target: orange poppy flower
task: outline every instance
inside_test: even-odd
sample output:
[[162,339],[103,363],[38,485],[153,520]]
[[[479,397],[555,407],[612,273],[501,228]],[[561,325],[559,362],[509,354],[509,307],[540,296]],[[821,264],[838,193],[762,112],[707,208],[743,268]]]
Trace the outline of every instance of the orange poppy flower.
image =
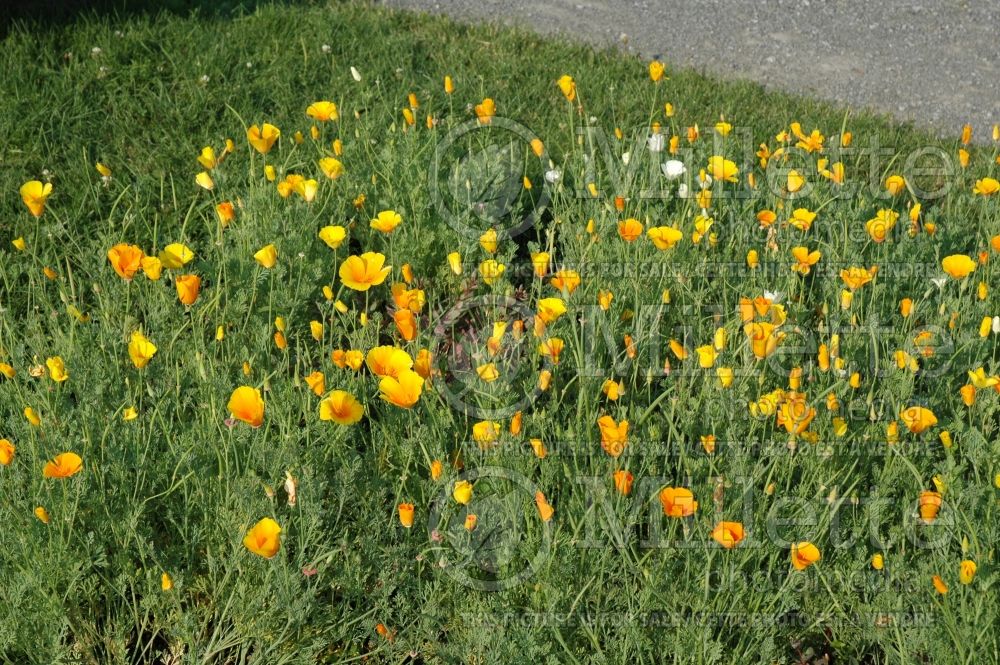
[[744,528],[742,524],[738,522],[720,521],[715,527],[711,533],[711,537],[723,547],[727,549],[732,549],[742,541],[744,537]]
[[411,528],[414,521],[414,505],[411,503],[400,503],[397,508],[398,512],[398,517],[401,525],[405,528]]
[[629,218],[617,224],[618,234],[625,241],[630,243],[635,241],[642,234],[644,226],[637,220],[633,218]]
[[790,554],[793,567],[797,570],[801,571],[823,558],[820,551],[813,543],[806,541],[792,544]]
[[614,484],[617,491],[622,495],[627,496],[631,493],[634,477],[628,470],[616,470],[613,475]]
[[694,514],[697,510],[698,506],[698,502],[694,500],[693,492],[686,488],[665,487],[659,492],[659,498],[665,515],[674,518],[680,518],[687,517]]
[[52,460],[47,462],[43,469],[43,476],[46,478],[69,478],[82,470],[82,458],[74,452],[65,452],[56,456]]
[[201,285],[201,278],[193,274],[188,274],[177,277],[175,281],[175,285],[180,302],[189,306],[195,303],[199,296]]
[[116,245],[109,249],[107,255],[110,262],[116,273],[123,278],[127,280],[131,280],[141,267],[141,262],[144,256],[142,249],[137,246],[123,243]]

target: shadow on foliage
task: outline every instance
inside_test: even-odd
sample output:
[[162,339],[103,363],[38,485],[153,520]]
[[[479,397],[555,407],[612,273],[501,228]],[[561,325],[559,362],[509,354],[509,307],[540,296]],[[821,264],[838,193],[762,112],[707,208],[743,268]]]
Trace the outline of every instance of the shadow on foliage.
[[21,0],[11,2],[0,9],[0,38],[4,37],[16,26],[31,32],[46,30],[71,24],[78,21],[102,18],[113,21],[134,16],[155,16],[165,14],[184,16],[198,15],[208,17],[225,18],[252,13],[259,6],[276,4],[285,5],[312,5],[327,4],[326,0]]

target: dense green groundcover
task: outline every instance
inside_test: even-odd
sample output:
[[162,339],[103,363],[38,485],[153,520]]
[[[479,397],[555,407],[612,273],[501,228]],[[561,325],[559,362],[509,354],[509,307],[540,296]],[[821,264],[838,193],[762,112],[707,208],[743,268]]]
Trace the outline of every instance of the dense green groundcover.
[[[972,194],[977,181],[999,172],[995,143],[969,147],[872,116],[669,67],[666,80],[653,84],[644,61],[518,32],[347,4],[274,4],[245,15],[79,15],[62,24],[14,23],[0,46],[0,359],[16,373],[0,380],[0,434],[17,448],[11,464],[0,467],[0,661],[14,663],[643,662],[996,662],[998,650],[997,573],[1000,393],[984,384],[970,407],[959,392],[979,366],[985,382],[999,371],[998,337],[982,319],[1000,315],[1000,197]],[[434,372],[417,406],[404,410],[379,399],[379,378],[337,366],[330,353],[381,345],[432,351]],[[125,282],[108,264],[108,248],[132,242],[154,257],[169,243],[185,243],[195,256],[183,269]],[[364,404],[364,418],[349,427],[318,419],[319,401],[304,379],[316,372]],[[362,294],[345,287],[337,269],[349,254],[383,252],[394,271],[386,282]],[[390,285],[404,281],[404,263],[425,295],[412,342],[394,324]],[[784,336],[765,360],[755,357],[739,302],[769,293],[774,301],[748,316]],[[267,410],[260,429],[226,419],[229,396],[241,384],[262,390]],[[756,153],[763,142],[773,154],[795,121],[825,134],[822,154],[788,144],[766,170]],[[266,516],[282,526],[280,553],[266,560],[243,547],[246,530]],[[315,200],[282,196],[263,174],[264,165],[319,181]],[[697,176],[715,154],[731,160],[739,173],[699,201]],[[699,510],[685,519],[667,518],[656,495],[666,486],[691,488]],[[660,252],[645,234],[627,243],[627,219],[683,231],[677,247]],[[596,423],[604,415],[630,422],[625,454],[612,458]],[[84,469],[69,479],[43,478],[44,462],[64,450],[80,454]],[[674,135],[686,170],[687,198],[659,172]],[[249,148],[245,129],[265,121],[281,128],[281,139],[266,156]],[[17,192],[30,179],[53,183],[53,193],[36,220]],[[227,138],[236,149],[211,171],[212,192],[194,183],[204,145],[221,155]],[[159,349],[146,369],[135,369],[125,349],[139,328]],[[742,522],[747,538],[729,551],[709,538],[718,520]],[[181,271],[202,276],[202,294],[191,308],[178,303],[174,283]],[[562,298],[568,311],[535,337],[534,315],[545,298]],[[875,267],[879,273],[843,303],[841,269]],[[874,243],[864,224],[882,209],[900,214],[887,242]],[[789,564],[791,543],[815,542],[823,558],[801,572]],[[941,260],[958,253],[980,265],[961,281],[944,275]],[[938,421],[924,433],[911,432],[901,410],[929,408]],[[337,102],[340,120],[316,124],[304,110],[319,99]],[[794,246],[822,253],[807,276],[791,270]],[[370,228],[368,221],[387,208],[404,219],[390,236]],[[934,522],[918,520],[921,492],[944,495]],[[316,237],[327,224],[348,227],[348,240],[333,250]],[[337,138],[345,174],[328,180],[316,163],[333,155]],[[581,286],[560,292],[550,278],[560,268],[577,270]],[[267,271],[252,256],[270,242],[278,247],[278,265]],[[819,213],[807,231],[787,223],[796,207]],[[494,122],[480,125],[474,108],[489,96],[497,104]],[[468,506],[451,497],[461,477],[475,484]],[[45,359],[64,359],[68,381],[52,381]],[[558,364],[538,353],[554,337],[565,343]],[[223,230],[214,206],[233,201],[236,218]],[[576,99],[569,103],[555,82],[566,73],[575,79]],[[634,474],[630,496],[615,491],[615,470]],[[847,176],[841,185],[818,173],[840,160]],[[789,201],[790,166],[810,183]],[[399,525],[399,503],[414,503],[413,528]],[[492,223],[500,232],[496,254],[479,237]],[[507,268],[492,285],[483,278],[491,258]],[[487,339],[505,322],[501,352],[491,356]],[[485,382],[474,369],[493,362],[501,378]],[[962,560],[978,564],[970,585],[959,578]],[[893,173],[907,181],[893,197],[884,184]],[[759,400],[782,388],[776,415]],[[610,377],[625,390],[615,401],[602,388]],[[556,511],[543,522],[535,492]],[[448,269],[450,252],[461,254],[461,276]],[[776,212],[770,231],[757,220],[764,209]],[[549,252],[539,279],[530,257]],[[534,136],[545,142],[541,160],[527,144]],[[899,314],[902,297],[915,303],[909,318]],[[548,390],[538,390],[540,371],[552,373]],[[444,462],[441,478],[430,478],[432,460]],[[281,317],[287,349],[273,339]]]

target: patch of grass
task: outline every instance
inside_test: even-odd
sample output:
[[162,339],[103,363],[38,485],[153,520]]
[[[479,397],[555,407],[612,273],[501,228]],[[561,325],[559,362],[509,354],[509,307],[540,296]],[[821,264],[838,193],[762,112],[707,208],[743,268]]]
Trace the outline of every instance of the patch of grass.
[[[0,48],[5,93],[0,99],[0,359],[14,374],[0,380],[1,432],[17,450],[0,472],[0,506],[6,527],[0,562],[0,660],[15,663],[319,663],[347,661],[632,662],[980,662],[997,652],[996,575],[997,499],[998,337],[982,319],[997,315],[998,196],[973,195],[975,183],[998,172],[996,149],[940,140],[882,118],[673,68],[659,84],[636,59],[519,32],[349,4],[264,6],[245,16],[93,16],[39,30],[16,25]],[[337,351],[368,351],[381,345],[403,348],[427,382],[417,404],[405,410],[382,400],[375,362],[352,370]],[[193,250],[190,263],[123,279],[109,265],[108,250],[124,242],[155,258],[174,242]],[[362,292],[350,289],[339,270],[345,258],[379,251],[392,268],[386,281]],[[365,413],[353,426],[320,420],[320,401],[335,389],[356,396]],[[230,395],[242,384],[260,390],[267,408],[258,429],[230,417]],[[248,551],[243,535],[265,516],[281,525],[281,549],[269,560]],[[664,487],[689,487],[699,508],[686,518],[667,517],[659,497]],[[67,479],[42,477],[46,461],[66,450],[81,455],[83,470]],[[31,215],[16,193],[30,179],[54,186],[40,217]],[[248,146],[246,129],[267,122],[280,127],[281,137],[265,155]],[[746,537],[731,551],[709,537],[720,520],[742,523]],[[137,369],[127,350],[138,329],[158,347],[147,367]],[[790,565],[790,545],[815,542],[823,558],[801,572]],[[847,303],[841,269],[878,267]],[[961,280],[944,275],[942,258],[969,255],[976,270]],[[614,442],[596,423],[629,421],[625,451],[613,458]],[[190,307],[178,302],[178,277],[199,275],[201,294]],[[684,235],[672,249],[659,250],[645,232],[665,225]],[[319,99],[338,104],[338,121],[314,122],[304,110]],[[943,496],[936,520],[920,521],[920,496],[935,489]],[[795,124],[824,133],[822,152],[799,147]],[[369,221],[390,208],[404,220],[390,235],[372,228]],[[937,422],[920,434],[906,426],[917,405],[932,411]],[[822,253],[807,275],[791,270],[799,246]],[[883,243],[872,238],[880,209],[900,216]],[[333,249],[316,236],[324,226],[344,226],[346,239]],[[985,369],[972,406],[960,391],[978,367]],[[683,160],[687,172],[674,181],[660,173],[666,159]],[[712,155],[732,160],[732,182],[713,174]],[[452,490],[462,478],[474,482],[471,501],[458,504]],[[278,263],[264,269],[253,254],[272,243]],[[345,172],[328,179],[317,162],[336,157]],[[496,118],[482,124],[474,107],[495,99]],[[555,81],[572,74],[577,98],[567,101]],[[798,207],[818,213],[811,225],[788,223]],[[209,169],[195,160],[206,145],[222,160]],[[400,503],[414,504],[413,528],[399,525]],[[616,470],[635,479],[629,495],[615,490]],[[971,585],[959,581],[962,560],[979,566]],[[315,196],[295,187],[289,175],[316,180]],[[215,206],[231,201],[236,217],[223,226]],[[808,184],[789,194],[790,168]],[[215,184],[209,192],[194,181],[204,169]],[[610,378],[624,390],[615,401],[604,390]],[[895,195],[885,190],[892,175],[904,178]],[[644,228],[630,242],[628,218]]]

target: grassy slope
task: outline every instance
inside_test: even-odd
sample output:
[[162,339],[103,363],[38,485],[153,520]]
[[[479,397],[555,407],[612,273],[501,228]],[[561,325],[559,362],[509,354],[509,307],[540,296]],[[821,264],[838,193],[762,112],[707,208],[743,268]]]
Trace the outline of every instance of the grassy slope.
[[[926,591],[931,564],[872,583],[864,543],[829,557],[826,581],[785,579],[786,553],[742,552],[732,580],[710,589],[705,550],[577,548],[586,501],[568,487],[578,458],[539,468],[531,458],[500,459],[555,493],[560,519],[556,554],[530,583],[496,595],[467,591],[434,569],[440,555],[420,532],[386,528],[396,502],[408,498],[426,507],[432,497],[420,445],[446,452],[470,430],[470,419],[431,407],[420,417],[392,412],[347,432],[299,420],[316,406],[297,378],[317,366],[329,371],[329,347],[316,350],[302,334],[287,356],[271,348],[272,319],[280,313],[301,326],[326,306],[316,286],[333,276],[329,253],[312,240],[317,226],[358,218],[350,200],[365,191],[371,211],[394,206],[416,219],[426,207],[427,142],[399,131],[400,109],[411,90],[435,113],[464,120],[467,105],[491,95],[500,110],[542,136],[557,162],[572,150],[566,108],[552,81],[573,72],[589,113],[604,130],[645,126],[667,99],[678,109],[673,125],[709,127],[721,114],[763,142],[794,120],[837,134],[845,111],[744,83],[720,82],[689,71],[671,71],[666,95],[654,105],[643,65],[630,59],[528,34],[348,5],[329,8],[275,5],[241,18],[85,18],[68,25],[12,32],[0,49],[5,94],[0,99],[0,253],[3,263],[3,349],[23,367],[59,351],[74,370],[71,386],[59,393],[26,379],[2,385],[0,409],[24,464],[7,470],[0,494],[9,534],[0,562],[5,618],[0,623],[0,656],[12,662],[147,662],[145,649],[168,650],[185,644],[204,661],[239,662],[256,649],[261,663],[332,661],[374,649],[393,662],[412,649],[430,657],[465,659],[482,648],[499,661],[602,657],[611,662],[636,662],[664,652],[695,661],[789,658],[810,648],[877,660],[997,650],[988,598],[964,595],[943,609]],[[267,120],[286,132],[277,162],[288,171],[309,171],[321,148],[286,146],[294,130],[309,130],[302,109],[317,98],[340,102],[348,172],[314,207],[277,201],[272,188],[238,172],[261,167],[246,154],[243,127]],[[786,493],[810,497],[879,482],[900,502],[920,489],[905,464],[878,456],[830,463],[815,456],[796,466],[779,459],[759,469],[746,459],[725,472],[775,480]],[[110,278],[104,251],[122,239],[150,249],[181,239],[199,251],[197,270],[209,277],[209,303],[182,317],[171,294],[144,282],[128,289]],[[769,616],[822,615],[835,600],[847,609],[829,633],[814,625],[719,628],[685,620],[676,630],[646,630],[641,623],[577,625],[589,614],[744,612]],[[995,498],[983,493],[995,449],[977,440],[960,459],[917,455],[917,482],[945,468],[966,493],[966,521],[979,523],[977,547],[996,540]],[[199,148],[232,137],[240,148],[230,181],[219,179],[220,194],[242,198],[246,212],[221,247],[212,203],[192,185]],[[886,263],[982,247],[998,223],[970,202],[946,202],[936,209],[943,226],[939,245],[878,255]],[[452,234],[429,217],[397,239],[398,262],[411,261],[419,274],[445,281],[442,246],[474,256],[475,243]],[[268,423],[261,432],[227,431],[218,417],[246,359],[255,365],[254,383],[269,382]],[[288,528],[280,567],[248,558],[238,541],[244,526],[273,511]],[[81,491],[41,482],[35,461],[57,452],[63,440],[82,450],[92,473]],[[864,114],[848,121],[856,137],[876,136],[899,151],[937,142],[910,128]],[[162,351],[144,383],[123,365],[122,341],[136,324],[152,330]],[[643,471],[678,480],[695,475],[707,510],[714,468],[706,462],[649,457]],[[16,194],[20,183],[50,171],[57,193],[41,223],[27,216]],[[484,630],[472,617],[512,611],[578,613],[570,624],[541,627],[515,622]],[[246,265],[250,252],[279,237],[283,257],[306,255],[273,281]],[[583,437],[594,418],[561,421],[567,404],[551,402],[529,417],[529,427]],[[863,612],[935,610],[933,624],[874,628]],[[280,485],[286,468],[300,476],[300,507],[273,506],[260,488]],[[570,223],[597,215],[606,226],[615,213],[564,199],[555,214]],[[716,287],[730,300],[772,284],[731,282],[728,289],[706,284],[686,291],[692,304]],[[670,415],[689,437],[717,427],[721,438],[742,434],[716,421]],[[28,428],[19,414],[28,403],[58,416],[41,435]],[[149,407],[141,428],[124,429],[115,410],[134,402]],[[67,301],[91,312],[97,325],[77,326],[64,314]],[[892,383],[891,393],[938,396],[933,384]],[[47,530],[29,514],[38,503],[63,510]],[[899,289],[881,285],[873,302],[890,317]],[[685,388],[669,413],[698,413],[704,391],[685,404]],[[113,167],[113,185],[103,189],[92,165],[99,160]],[[159,571],[174,572],[178,594],[159,594]],[[439,90],[444,74],[453,75],[460,88],[450,101]],[[350,335],[357,349],[377,343],[371,328]],[[399,631],[393,644],[373,634],[377,621]],[[210,341],[220,322],[233,326],[226,346]],[[30,260],[9,246],[19,235],[28,239]],[[863,219],[871,200],[847,205],[854,219]],[[642,435],[654,439],[668,424],[658,419]],[[51,284],[39,269],[56,266],[61,280]],[[954,531],[949,550],[953,555],[966,529]],[[372,384],[356,381],[354,393],[373,392]],[[351,80],[351,65],[363,72],[362,86]],[[312,578],[298,572],[313,565],[321,572]],[[659,213],[649,202],[635,216]],[[567,239],[565,254],[584,253]]]

